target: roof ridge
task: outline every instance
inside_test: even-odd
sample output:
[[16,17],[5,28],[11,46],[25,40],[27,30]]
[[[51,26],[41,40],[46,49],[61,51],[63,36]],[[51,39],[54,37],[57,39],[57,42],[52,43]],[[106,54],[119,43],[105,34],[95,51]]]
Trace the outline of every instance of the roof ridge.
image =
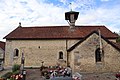
[[58,27],[70,27],[68,26],[31,26],[27,27],[25,26],[21,28],[45,28]]
[[[62,26],[56,25],[58,26],[23,26],[20,28],[38,28],[36,27],[40,28],[44,28],[42,27],[46,28],[50,28],[54,27],[52,28],[59,27],[69,27],[69,25],[60,25]],[[77,25],[74,27],[106,27],[103,25]]]

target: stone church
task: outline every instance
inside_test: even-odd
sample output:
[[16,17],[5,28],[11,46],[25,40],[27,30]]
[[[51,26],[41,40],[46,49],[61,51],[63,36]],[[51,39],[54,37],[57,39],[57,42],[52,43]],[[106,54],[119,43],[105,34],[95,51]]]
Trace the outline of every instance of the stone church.
[[[69,26],[39,26],[27,27],[23,27],[20,22],[18,27],[3,38],[6,39],[5,56],[5,66],[8,67],[12,66],[14,64],[21,64],[21,60],[22,54],[23,52],[25,59],[25,67],[40,67],[41,65],[48,66],[54,66],[60,64],[58,65],[65,66],[70,66],[74,72],[116,72],[120,70],[120,44],[115,42],[118,37],[119,36],[112,32],[106,27],[102,25],[98,25],[94,26],[93,25],[85,26],[77,26],[71,23],[73,22],[71,21]],[[67,14],[65,15],[69,15],[69,13]]]

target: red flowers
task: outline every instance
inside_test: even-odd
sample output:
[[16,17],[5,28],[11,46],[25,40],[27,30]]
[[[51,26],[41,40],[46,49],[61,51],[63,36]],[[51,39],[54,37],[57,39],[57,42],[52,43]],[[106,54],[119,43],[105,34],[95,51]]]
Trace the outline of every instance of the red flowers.
[[22,80],[23,76],[24,75],[18,74],[17,75],[13,75],[12,74],[11,79],[18,80]]
[[118,73],[114,76],[116,76],[116,78],[120,78],[120,73]]

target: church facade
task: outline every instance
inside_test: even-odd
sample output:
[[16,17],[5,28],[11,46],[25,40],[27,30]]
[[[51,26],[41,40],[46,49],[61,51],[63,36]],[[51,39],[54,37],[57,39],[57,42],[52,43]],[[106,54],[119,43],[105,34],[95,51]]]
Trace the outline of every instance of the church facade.
[[57,65],[66,66],[70,66],[74,72],[116,72],[120,70],[120,44],[118,43],[116,43],[116,38],[118,38],[119,37],[104,26],[76,26],[72,29],[68,26],[42,26],[26,27],[22,27],[20,24],[19,27],[18,27],[6,36],[3,38],[6,39],[5,58],[5,66],[8,67],[12,66],[14,64],[21,64],[21,60],[22,54],[23,52],[25,59],[25,67],[39,67],[43,65],[46,66],[53,66]]

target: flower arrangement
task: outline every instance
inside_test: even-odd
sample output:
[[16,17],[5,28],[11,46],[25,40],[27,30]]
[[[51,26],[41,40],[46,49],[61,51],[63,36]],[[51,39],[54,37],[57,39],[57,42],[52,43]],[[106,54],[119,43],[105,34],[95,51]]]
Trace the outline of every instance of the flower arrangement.
[[18,74],[16,75],[12,75],[10,78],[10,80],[22,80],[23,76],[24,75]]

